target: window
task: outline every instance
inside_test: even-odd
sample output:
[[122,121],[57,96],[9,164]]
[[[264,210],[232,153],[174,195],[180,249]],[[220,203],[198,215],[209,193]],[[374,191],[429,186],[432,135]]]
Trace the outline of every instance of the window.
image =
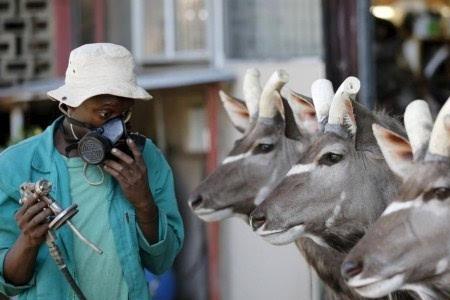
[[227,0],[223,1],[225,16],[226,57],[234,59],[283,59],[302,56],[316,56],[321,54],[322,48],[321,1],[312,0]]
[[136,0],[132,2],[132,45],[133,51],[137,60],[142,63],[172,62],[189,60],[204,60],[208,59],[210,54],[209,25],[210,15],[209,0]]

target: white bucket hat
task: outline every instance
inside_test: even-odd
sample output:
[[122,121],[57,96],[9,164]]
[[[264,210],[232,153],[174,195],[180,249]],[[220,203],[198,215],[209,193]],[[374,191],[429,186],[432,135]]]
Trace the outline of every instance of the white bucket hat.
[[71,51],[65,78],[65,84],[57,89],[48,92],[47,95],[54,100],[72,107],[77,107],[82,104],[85,100],[97,95],[106,94],[135,99],[144,100],[149,100],[153,97],[143,89],[136,84],[136,76],[134,72],[135,64],[132,54],[124,47],[119,45],[108,43],[95,43],[81,46]]

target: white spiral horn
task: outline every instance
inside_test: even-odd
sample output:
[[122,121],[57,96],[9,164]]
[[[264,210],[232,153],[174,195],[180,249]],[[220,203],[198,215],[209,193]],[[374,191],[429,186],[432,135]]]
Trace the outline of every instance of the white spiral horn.
[[316,112],[316,116],[319,123],[322,124],[328,117],[329,112],[330,108],[334,95],[334,90],[331,81],[324,79],[316,79],[311,86],[311,93],[314,105]]
[[349,130],[352,136],[354,136],[356,132],[356,122],[354,118],[353,111],[348,111],[347,105],[351,105],[350,100],[354,100],[360,88],[360,82],[358,78],[351,76],[345,79],[336,92],[334,96],[330,107],[327,128],[335,128],[343,126],[346,126]]
[[244,99],[250,115],[252,117],[256,117],[258,113],[258,107],[262,91],[262,88],[260,82],[260,73],[258,69],[254,68],[251,68],[246,71],[243,84],[243,89]]
[[408,138],[412,148],[413,152],[414,159],[416,159],[422,154],[426,147],[430,138],[431,133],[433,125],[433,121],[429,106],[424,100],[413,100],[407,107],[404,114],[404,122]]
[[260,103],[259,108],[259,117],[269,118],[273,118],[276,114],[279,108],[277,108],[277,101],[279,101],[279,93],[281,89],[289,80],[289,76],[287,72],[283,70],[278,70],[274,72],[265,85],[262,91]]
[[432,130],[426,160],[432,160],[444,158],[448,158],[450,153],[449,152],[450,123],[450,122],[450,97],[441,109],[436,119]]

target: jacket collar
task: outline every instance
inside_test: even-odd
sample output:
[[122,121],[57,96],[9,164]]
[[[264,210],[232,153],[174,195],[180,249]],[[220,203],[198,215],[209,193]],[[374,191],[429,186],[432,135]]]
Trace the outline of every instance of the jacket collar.
[[51,171],[51,167],[53,159],[56,149],[54,142],[54,135],[56,131],[63,119],[63,116],[60,116],[49,126],[46,129],[42,134],[41,138],[33,155],[31,164],[33,168],[39,171],[44,173],[48,173]]

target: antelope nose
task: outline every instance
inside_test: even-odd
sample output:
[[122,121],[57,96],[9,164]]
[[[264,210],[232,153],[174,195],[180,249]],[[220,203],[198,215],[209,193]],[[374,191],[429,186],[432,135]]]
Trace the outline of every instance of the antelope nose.
[[192,209],[196,209],[196,208],[200,207],[204,200],[203,196],[201,194],[197,194],[189,201]]
[[350,260],[344,262],[341,267],[341,273],[344,279],[347,280],[351,279],[351,278],[356,276],[362,272],[363,270],[363,265],[362,261],[358,261]]
[[261,214],[262,215],[252,215],[250,218],[250,222],[253,230],[255,231],[262,226],[266,221],[266,220],[265,216]]

